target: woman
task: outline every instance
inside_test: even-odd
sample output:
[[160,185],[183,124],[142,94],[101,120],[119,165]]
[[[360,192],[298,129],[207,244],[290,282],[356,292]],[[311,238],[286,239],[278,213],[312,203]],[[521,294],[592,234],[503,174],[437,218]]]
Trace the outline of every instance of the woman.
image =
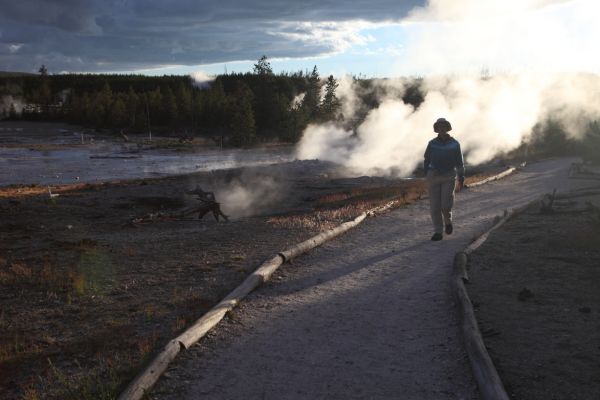
[[[424,169],[428,185],[431,217],[434,229],[434,233],[430,240],[435,241],[443,240],[443,230],[447,234],[453,233],[452,214],[452,208],[454,200],[454,192],[461,190],[464,184],[464,162],[459,142],[447,133],[452,130],[450,122],[443,118],[439,118],[433,125],[434,132],[439,135],[429,142],[424,155]],[[458,184],[455,183],[458,175]]]

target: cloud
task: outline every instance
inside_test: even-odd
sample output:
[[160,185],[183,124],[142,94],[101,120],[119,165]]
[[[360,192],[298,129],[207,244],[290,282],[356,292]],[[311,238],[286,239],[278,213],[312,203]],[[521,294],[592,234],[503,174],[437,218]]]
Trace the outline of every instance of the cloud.
[[280,25],[277,30],[269,31],[274,36],[279,36],[294,42],[301,42],[305,45],[315,44],[327,49],[331,52],[342,52],[356,45],[365,45],[370,42],[375,41],[373,37],[361,34],[360,31],[369,28],[376,24],[365,21],[351,21],[337,22],[333,21],[315,22],[308,21],[304,22],[285,22]]
[[154,68],[166,65],[194,65],[241,60],[254,60],[264,54],[274,57],[303,57],[327,54],[345,49],[352,45],[368,42],[370,38],[359,33],[367,25],[403,18],[421,0],[385,0],[374,3],[367,0],[350,0],[341,5],[338,1],[330,0],[302,2],[284,2],[272,0],[228,0],[218,1],[175,0],[171,1],[157,0],[32,0],[26,1],[0,0],[0,24],[2,31],[0,46],[23,42],[23,48],[10,56],[0,53],[0,63],[4,69],[23,70],[35,70],[35,63],[45,63],[54,71],[100,71]]
[[600,54],[596,50],[600,27],[594,20],[600,8],[596,0],[553,1],[549,0],[505,0],[501,1],[481,0],[430,0],[427,8],[416,8],[404,22],[410,28],[411,36],[407,42],[405,58],[397,62],[397,73],[402,74],[428,74],[488,70],[495,72],[517,71],[524,72],[535,70],[541,72],[572,71],[597,71],[600,67]]
[[99,33],[98,27],[95,23],[93,16],[92,4],[89,2],[74,0],[66,0],[56,1],[48,0],[26,1],[9,1],[0,1],[0,6],[3,18],[16,22],[41,26],[45,26],[71,32],[87,34]]

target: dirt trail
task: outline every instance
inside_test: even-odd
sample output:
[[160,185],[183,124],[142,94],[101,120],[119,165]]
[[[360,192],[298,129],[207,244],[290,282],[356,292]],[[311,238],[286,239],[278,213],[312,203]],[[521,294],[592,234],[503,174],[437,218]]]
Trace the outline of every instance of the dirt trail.
[[269,283],[247,298],[243,305],[206,338],[176,360],[150,396],[154,399],[392,399],[476,399],[478,395],[461,342],[450,286],[451,265],[454,253],[465,247],[475,236],[489,226],[494,216],[501,214],[504,209],[525,203],[546,192],[568,189],[567,169],[571,160],[561,159],[533,164],[507,179],[465,191],[458,196],[455,211],[455,233],[437,244],[429,241],[431,231],[426,200],[367,221],[357,229],[282,268]]

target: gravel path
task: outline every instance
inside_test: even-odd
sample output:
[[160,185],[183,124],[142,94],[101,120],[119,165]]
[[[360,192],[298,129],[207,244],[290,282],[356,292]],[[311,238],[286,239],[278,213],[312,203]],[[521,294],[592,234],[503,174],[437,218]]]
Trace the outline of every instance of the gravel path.
[[571,160],[561,159],[533,164],[507,179],[465,191],[457,197],[455,212],[455,233],[438,243],[429,241],[431,230],[426,200],[367,221],[356,229],[281,268],[267,284],[249,296],[237,310],[196,346],[179,356],[153,391],[152,399],[463,399],[476,399],[478,394],[461,341],[450,284],[451,266],[454,254],[490,225],[492,218],[507,208],[526,203],[542,193],[568,189],[567,169]]

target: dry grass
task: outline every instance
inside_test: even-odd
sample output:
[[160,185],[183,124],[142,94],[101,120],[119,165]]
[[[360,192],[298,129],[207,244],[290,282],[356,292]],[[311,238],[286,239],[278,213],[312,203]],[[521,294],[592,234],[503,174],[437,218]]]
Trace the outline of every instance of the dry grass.
[[[49,375],[31,382],[21,382],[23,398],[98,399],[116,397],[117,392],[165,340],[182,331],[190,321],[196,320],[220,298],[219,293],[208,295],[202,291],[190,292],[180,285],[165,290],[165,297],[171,297],[165,304],[153,299],[145,303],[127,299],[134,309],[125,316],[97,316],[97,323],[109,330],[91,338],[89,331],[80,343],[75,344],[39,338],[30,332],[29,338],[17,333],[17,327],[8,325],[0,309],[0,332],[10,332],[0,344],[0,360],[8,360],[9,364],[20,365],[27,356],[39,365],[45,363],[47,357],[51,357],[56,366]],[[78,239],[68,242],[52,242],[60,245],[57,253],[69,253],[72,265],[62,259],[61,263],[43,257],[23,259],[0,259],[0,285],[9,285],[40,296],[52,304],[65,303],[70,304],[73,295],[74,310],[86,310],[86,294],[104,294],[103,282],[115,276],[110,263],[114,261],[104,247],[89,239]],[[330,193],[316,200],[312,211],[303,214],[275,217],[267,221],[273,226],[296,227],[319,231],[333,227],[366,211],[386,204],[392,199],[396,199],[394,207],[410,204],[425,193],[424,182],[416,181],[393,183],[387,186],[355,188],[339,193]],[[199,257],[203,268],[217,269],[223,266],[237,268],[253,255],[236,249],[205,261],[206,253]],[[0,188],[0,197],[46,196],[48,192],[45,186]],[[94,185],[76,184],[52,188],[52,193],[68,193],[80,190],[94,190],[107,184]],[[145,253],[142,246],[126,243],[118,252],[126,257],[139,257]],[[64,361],[74,353],[85,354],[85,365],[77,367]],[[145,336],[134,328],[147,328],[162,320],[162,330]],[[58,348],[62,355],[45,353]],[[117,287],[130,292],[131,288],[124,284]],[[136,282],[131,277],[126,282]],[[97,308],[91,312],[99,313]],[[230,319],[236,314],[229,314]]]
[[47,397],[52,398],[68,400],[111,400],[116,398],[120,392],[124,376],[128,376],[132,375],[132,356],[126,356],[124,357],[117,354],[98,357],[92,366],[83,366],[76,361],[77,367],[75,371],[63,372],[60,368],[56,366],[48,359],[51,371],[51,375],[43,380]]
[[3,335],[3,337],[0,341],[0,361],[2,362],[32,355],[41,354],[42,350],[41,346],[31,339],[25,337],[17,331],[10,331],[6,330]]
[[[423,197],[426,192],[426,183],[422,180],[412,180],[388,186],[354,188],[346,192],[327,194],[317,199],[314,211],[297,215],[272,217],[267,222],[277,227],[290,228],[304,228],[317,231],[321,231],[333,228],[342,222],[356,217],[366,211],[383,206],[392,201],[394,202],[390,209],[396,208],[410,204]],[[497,173],[497,172],[477,174],[466,178],[466,185],[482,180]]]
[[38,185],[11,185],[3,187],[0,187],[0,198],[17,198],[35,196],[49,194],[48,189],[50,188],[53,194],[62,194],[74,191],[93,188],[96,185],[80,183],[82,184],[70,184],[46,186]]
[[156,345],[159,340],[159,337],[155,330],[152,334],[141,339],[137,343],[137,347],[140,359],[146,359],[154,349]]
[[317,231],[330,229],[342,222],[356,217],[361,214],[372,209],[383,206],[393,201],[392,209],[412,203],[423,196],[425,192],[425,182],[417,180],[389,186],[362,188],[355,188],[346,192],[329,194],[323,196],[317,200],[314,211],[297,215],[272,217],[267,222],[277,227],[292,228],[304,228]]
[[[54,262],[48,258],[27,260],[9,260],[0,258],[0,283],[10,285],[36,288],[40,290],[45,291],[49,294],[76,294],[80,295],[85,292],[87,285],[85,274],[78,270],[76,266],[60,267]],[[89,252],[83,246],[81,249],[83,254]]]
[[52,264],[50,260],[9,260],[0,258],[0,284],[28,287],[33,287],[47,292],[48,295],[69,294],[82,294],[85,290],[85,277],[75,267],[63,268],[58,268]]
[[49,187],[53,194],[61,194],[66,195],[88,190],[99,190],[105,188],[141,184],[147,184],[151,182],[170,178],[145,178],[143,179],[121,180],[117,180],[95,183],[79,183],[55,185],[45,185],[29,184],[31,185],[16,184],[0,187],[0,198],[14,199],[28,197],[43,195],[49,195]]
[[179,317],[177,317],[172,327],[171,331],[174,333],[176,333],[182,331],[185,327],[187,322],[185,318]]

